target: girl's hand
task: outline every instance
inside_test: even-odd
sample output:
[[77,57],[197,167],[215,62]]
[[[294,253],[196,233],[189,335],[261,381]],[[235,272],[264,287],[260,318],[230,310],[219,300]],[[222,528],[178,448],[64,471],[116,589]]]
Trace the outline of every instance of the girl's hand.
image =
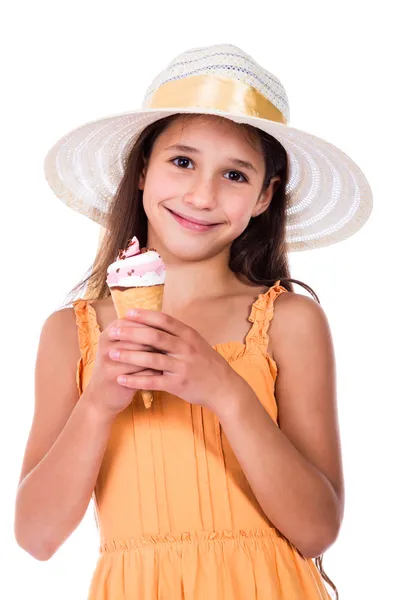
[[117,382],[126,389],[160,390],[168,392],[181,398],[192,404],[204,406],[215,412],[219,396],[226,396],[227,390],[235,388],[240,377],[197,331],[171,316],[161,312],[142,309],[137,309],[135,316],[126,315],[126,319],[147,326],[142,328],[122,325],[115,339],[125,342],[147,345],[154,348],[156,352],[145,352],[127,347],[121,351],[118,357],[112,357],[116,363],[121,362],[145,369],[162,372],[162,374],[147,375],[143,373],[118,377]]
[[[107,418],[113,418],[130,404],[138,388],[133,387],[127,388],[118,384],[117,376],[140,372],[150,374],[159,374],[158,371],[148,370],[143,371],[143,367],[122,361],[117,362],[109,357],[112,350],[130,353],[134,351],[146,354],[154,350],[148,346],[130,341],[133,331],[144,327],[143,326],[124,319],[116,319],[100,334],[99,342],[92,374],[88,385],[90,402],[98,409],[99,413]],[[111,331],[118,328],[122,328],[131,334],[122,341],[117,340]]]

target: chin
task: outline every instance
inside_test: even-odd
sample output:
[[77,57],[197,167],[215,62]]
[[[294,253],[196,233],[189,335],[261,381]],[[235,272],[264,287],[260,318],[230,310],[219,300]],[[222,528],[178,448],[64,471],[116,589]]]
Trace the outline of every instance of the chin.
[[224,249],[225,245],[221,247],[221,243],[211,244],[209,240],[194,239],[190,239],[189,236],[181,237],[178,240],[176,235],[174,239],[168,239],[162,238],[162,243],[166,251],[174,257],[183,261],[200,261],[208,259],[220,253]]

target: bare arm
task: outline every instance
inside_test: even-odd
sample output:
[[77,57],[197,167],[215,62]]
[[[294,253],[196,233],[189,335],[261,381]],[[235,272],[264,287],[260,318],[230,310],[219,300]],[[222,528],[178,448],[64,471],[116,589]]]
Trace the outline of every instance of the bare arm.
[[336,539],[342,522],[344,501],[343,480],[336,409],[334,356],[328,324],[321,308],[313,300],[297,294],[284,294],[276,301],[275,314],[270,330],[274,353],[279,369],[276,390],[279,412],[279,429],[274,423],[259,401],[251,388],[244,382],[243,389],[234,391],[225,402],[224,414],[218,415],[225,433],[266,516],[300,551],[306,557],[313,558],[323,553]]
[[51,315],[44,324],[40,338],[35,371],[35,409],[33,421],[25,453],[16,499],[14,531],[18,544],[38,560],[48,560],[75,529],[83,518],[92,495],[112,425],[112,419],[102,416],[91,401],[89,385],[80,398],[76,384],[76,365],[80,355],[73,309],[64,309]]

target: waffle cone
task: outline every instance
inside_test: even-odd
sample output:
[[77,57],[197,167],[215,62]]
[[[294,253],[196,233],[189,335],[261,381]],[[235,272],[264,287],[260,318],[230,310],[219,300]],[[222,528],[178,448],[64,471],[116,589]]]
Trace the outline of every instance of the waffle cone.
[[[143,308],[149,310],[161,311],[162,307],[164,284],[158,284],[160,285],[125,288],[111,287],[110,290],[114,305],[118,318],[123,319],[126,315],[128,310],[132,308]],[[146,408],[150,408],[153,401],[153,392],[149,390],[139,390]]]
[[126,315],[128,310],[132,308],[143,308],[149,310],[156,310],[160,311],[162,309],[162,305],[164,285],[160,284],[161,285],[125,288],[111,287],[110,289],[113,301],[117,314],[118,318],[124,318]]

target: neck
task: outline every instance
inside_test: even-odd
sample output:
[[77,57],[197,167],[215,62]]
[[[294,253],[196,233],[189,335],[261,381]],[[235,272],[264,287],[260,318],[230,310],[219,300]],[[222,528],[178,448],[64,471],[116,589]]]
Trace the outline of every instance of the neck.
[[229,255],[229,248],[219,254],[199,260],[186,260],[175,256],[168,251],[159,240],[153,242],[150,236],[147,243],[147,248],[155,248],[162,258],[166,268],[166,280],[164,292],[164,302],[170,306],[187,306],[201,298],[221,297],[228,294],[240,285],[238,278],[230,269],[228,265]]
[[174,298],[179,299],[179,304],[189,305],[193,301],[203,298],[209,298],[215,296],[222,296],[228,294],[237,283],[235,275],[228,269],[213,269],[214,266],[210,260],[206,260],[201,263],[191,263],[171,264],[165,263],[167,272],[165,291],[166,298],[169,302],[174,303]]

